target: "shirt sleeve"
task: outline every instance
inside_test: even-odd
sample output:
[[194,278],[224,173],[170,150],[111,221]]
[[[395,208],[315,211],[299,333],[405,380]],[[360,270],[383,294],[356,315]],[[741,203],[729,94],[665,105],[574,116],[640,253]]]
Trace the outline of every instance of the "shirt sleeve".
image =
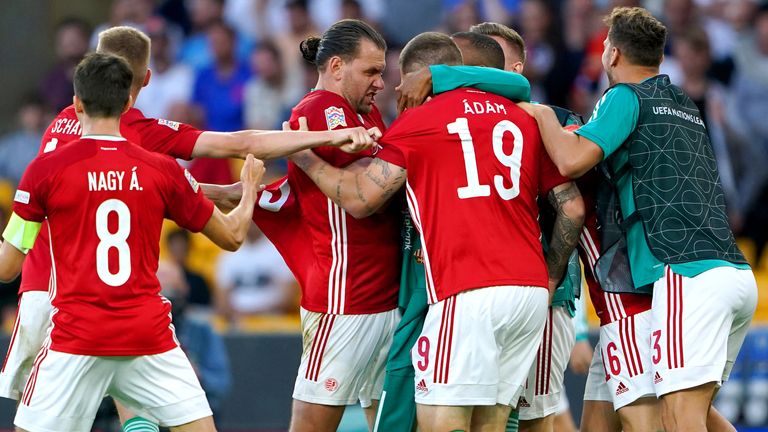
[[143,148],[153,152],[165,154],[179,159],[190,160],[196,143],[202,131],[183,123],[163,119],[147,118],[142,118],[135,121],[132,125],[140,137],[138,141]]
[[562,184],[572,181],[572,180],[561,175],[558,169],[552,161],[547,152],[543,150],[541,155],[540,164],[540,169],[539,186],[540,196],[545,197],[554,188]]
[[32,248],[41,228],[42,223],[46,216],[45,207],[45,196],[41,191],[45,190],[45,179],[41,178],[38,173],[42,172],[37,163],[33,161],[23,175],[15,194],[12,208],[13,212],[3,233],[3,238],[23,253],[27,253]]
[[432,76],[434,94],[439,94],[462,87],[470,87],[505,97],[512,100],[530,101],[530,85],[528,81],[523,75],[493,68],[474,66],[460,66],[432,65],[430,69]]
[[420,107],[407,111],[398,118],[379,141],[382,148],[376,155],[376,157],[385,161],[406,169],[405,150],[409,142],[416,140],[427,135],[429,129],[428,122],[419,115],[421,111]]
[[46,179],[40,175],[42,171],[38,160],[34,160],[29,166],[23,175],[15,194],[12,209],[14,213],[26,221],[33,222],[41,222],[46,218],[45,207],[45,203],[46,197],[44,192],[46,188]]
[[212,202],[204,196],[197,182],[191,174],[174,162],[169,161],[170,191],[168,206],[168,217],[182,227],[192,232],[199,232],[203,229],[210,219],[214,210],[214,206]]
[[598,102],[589,121],[578,129],[575,133],[594,142],[603,150],[603,159],[607,158],[617,150],[626,140],[636,127],[639,113],[639,101],[634,92],[628,86],[620,85],[609,90]]

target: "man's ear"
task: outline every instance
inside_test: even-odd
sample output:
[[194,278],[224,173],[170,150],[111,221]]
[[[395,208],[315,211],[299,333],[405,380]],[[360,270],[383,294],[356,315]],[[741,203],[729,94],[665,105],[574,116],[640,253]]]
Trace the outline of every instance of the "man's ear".
[[512,72],[519,73],[517,74],[522,74],[524,69],[524,63],[520,61],[516,62],[515,62],[512,67]]
[[133,98],[130,94],[126,103],[121,112],[121,115],[124,114],[132,107],[133,103]]
[[615,46],[611,48],[610,61],[610,66],[615,67],[616,67],[622,54],[620,50],[616,47]]
[[76,111],[76,114],[82,114],[84,111],[84,107],[81,100],[79,99],[77,95],[73,95],[73,104]]
[[142,87],[146,87],[149,84],[150,80],[152,74],[151,69],[148,68],[143,82]]
[[344,65],[344,61],[341,57],[337,56],[332,56],[329,60],[327,65],[328,71],[336,80],[341,80],[342,76],[342,70]]

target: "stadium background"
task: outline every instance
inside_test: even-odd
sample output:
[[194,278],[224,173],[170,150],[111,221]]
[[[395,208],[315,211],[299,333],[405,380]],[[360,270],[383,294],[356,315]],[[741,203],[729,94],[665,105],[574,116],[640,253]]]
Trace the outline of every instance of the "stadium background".
[[[36,155],[44,129],[58,110],[71,103],[71,74],[77,61],[94,46],[97,32],[111,25],[131,24],[152,35],[152,82],[138,97],[137,106],[148,116],[187,122],[207,130],[277,129],[292,107],[316,81],[316,72],[301,60],[297,43],[307,36],[318,34],[341,17],[363,18],[379,27],[390,45],[385,91],[376,100],[389,122],[394,118],[398,51],[413,35],[430,29],[453,33],[481,21],[505,22],[518,30],[527,42],[528,57],[525,74],[531,81],[534,99],[567,107],[588,116],[606,85],[600,61],[605,30],[600,18],[614,5],[643,5],[668,26],[669,40],[662,70],[692,95],[707,122],[726,193],[731,220],[741,246],[755,268],[760,292],[757,314],[731,382],[724,387],[717,402],[722,412],[746,426],[768,427],[768,328],[768,269],[763,250],[768,238],[768,31],[768,5],[756,0],[162,0],[8,0],[0,2],[0,81],[4,91],[0,103],[0,228],[6,222],[13,192],[26,164]],[[297,307],[298,288],[269,244],[256,230],[242,252],[224,255],[199,235],[188,238],[169,225],[170,240],[163,245],[162,283],[180,300],[187,300],[186,321],[203,330],[192,333],[186,345],[217,408],[220,430],[284,430],[300,347]],[[188,166],[200,182],[231,183],[238,172],[239,161],[196,160]],[[5,348],[15,309],[17,283],[0,286],[0,308]],[[577,418],[583,378],[570,375],[568,389]],[[361,412],[352,409],[341,430],[365,430]],[[9,427],[14,404],[0,402],[0,428]],[[270,162],[268,176],[278,178],[286,168],[283,161]],[[109,429],[108,419],[100,427]]]

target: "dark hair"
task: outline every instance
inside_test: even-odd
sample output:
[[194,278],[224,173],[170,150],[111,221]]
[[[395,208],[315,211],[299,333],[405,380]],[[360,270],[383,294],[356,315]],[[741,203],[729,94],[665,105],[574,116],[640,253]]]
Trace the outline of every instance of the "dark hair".
[[60,21],[56,26],[56,32],[63,30],[61,29],[72,27],[77,29],[85,39],[89,39],[91,35],[92,31],[90,24],[86,21],[80,18],[76,17],[67,17]]
[[426,32],[418,35],[409,41],[403,49],[400,55],[399,61],[401,70],[406,73],[411,72],[417,68],[424,67],[436,64],[459,65],[463,64],[461,53],[456,44],[452,41],[450,37],[442,33],[434,32]]
[[688,29],[678,36],[676,42],[681,42],[686,43],[695,51],[700,53],[705,52],[708,56],[710,53],[710,41],[704,29],[695,26]]
[[386,51],[387,46],[383,37],[372,27],[363,21],[354,19],[344,19],[335,23],[324,32],[321,38],[310,37],[301,42],[300,50],[304,59],[314,64],[319,68],[323,68],[331,57],[338,56],[347,61],[354,59],[358,52],[361,38],[365,38],[371,41],[380,49]]
[[93,117],[106,118],[119,117],[129,98],[133,75],[127,62],[122,58],[112,54],[102,53],[97,52],[86,55],[76,68],[74,75],[74,93],[82,101],[86,114]]
[[468,41],[469,45],[468,50],[463,50],[459,47],[462,54],[464,64],[466,65],[490,67],[504,70],[504,53],[499,43],[488,36],[471,32],[457,32],[450,36],[455,42],[456,39]]
[[658,67],[662,61],[667,32],[666,27],[646,10],[639,7],[618,7],[604,20],[609,27],[608,40],[625,55],[630,63],[639,66]]
[[493,22],[484,22],[470,27],[470,32],[481,34],[488,36],[494,36],[502,38],[509,44],[510,44],[520,57],[520,61],[524,63],[526,59],[526,53],[525,44],[523,39],[518,32],[502,24]]
[[133,88],[140,88],[143,86],[148,68],[150,52],[150,38],[144,33],[132,27],[126,26],[117,26],[105,30],[99,33],[97,51],[99,52],[117,55],[125,59],[128,63],[133,73]]

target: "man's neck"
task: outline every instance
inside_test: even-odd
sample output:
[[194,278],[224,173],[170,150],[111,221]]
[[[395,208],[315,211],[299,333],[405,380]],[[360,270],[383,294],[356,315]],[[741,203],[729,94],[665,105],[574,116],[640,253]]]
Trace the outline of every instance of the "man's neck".
[[659,75],[660,72],[658,67],[646,67],[630,66],[632,67],[627,67],[620,71],[617,70],[616,83],[638,84],[649,78]]
[[96,118],[85,116],[81,120],[82,132],[82,136],[93,135],[98,135],[121,136],[120,131],[120,122],[119,118]]

